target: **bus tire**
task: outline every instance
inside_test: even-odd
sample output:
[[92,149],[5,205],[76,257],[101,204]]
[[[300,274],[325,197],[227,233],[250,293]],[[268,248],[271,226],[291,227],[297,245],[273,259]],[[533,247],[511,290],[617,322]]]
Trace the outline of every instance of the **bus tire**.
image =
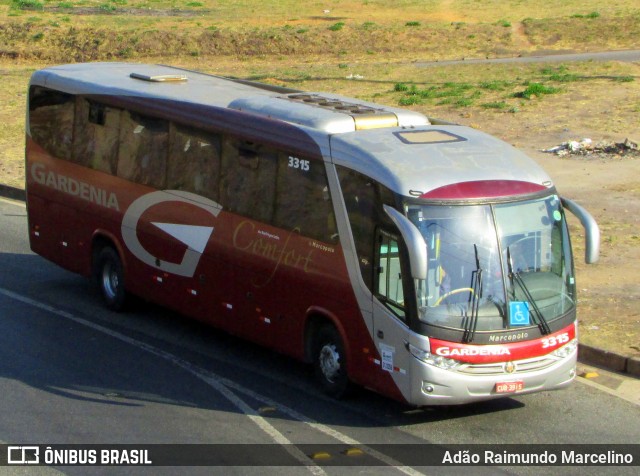
[[112,247],[108,246],[99,251],[96,266],[96,281],[106,307],[114,311],[120,311],[124,308],[126,297],[124,282],[124,272],[122,262],[117,252]]
[[314,364],[316,377],[326,394],[332,397],[339,399],[347,395],[351,389],[351,385],[347,373],[345,348],[341,337],[336,328],[332,325],[325,325],[319,329],[315,340],[314,353]]

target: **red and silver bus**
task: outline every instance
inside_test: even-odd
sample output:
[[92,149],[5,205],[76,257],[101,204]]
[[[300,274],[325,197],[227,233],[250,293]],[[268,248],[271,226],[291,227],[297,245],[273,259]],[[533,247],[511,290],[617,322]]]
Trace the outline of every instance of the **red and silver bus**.
[[33,251],[69,270],[95,279],[109,309],[120,310],[131,293],[314,365],[324,391],[339,398],[353,383],[415,406],[462,403],[565,387],[574,379],[577,351],[576,284],[565,210],[576,213],[586,231],[586,262],[597,261],[600,231],[585,209],[559,195],[548,175],[528,157],[503,142],[471,128],[440,122],[418,113],[324,93],[309,93],[156,65],[96,62],[52,67],[35,72],[30,81],[26,146],[26,181],[30,243]]

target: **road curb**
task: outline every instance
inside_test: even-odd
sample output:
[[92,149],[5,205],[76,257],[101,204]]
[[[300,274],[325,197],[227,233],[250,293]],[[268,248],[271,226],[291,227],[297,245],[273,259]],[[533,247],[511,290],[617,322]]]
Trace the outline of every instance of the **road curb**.
[[[584,344],[579,344],[578,353],[579,361],[585,364],[589,364],[609,370],[628,374],[636,378],[640,378],[640,357],[628,357]],[[15,200],[26,201],[26,194],[25,190],[6,185],[0,184],[0,196]]]
[[578,358],[581,363],[594,365],[603,369],[626,374],[636,378],[640,378],[640,357],[629,357],[618,354],[614,352],[604,350],[584,344],[579,344],[578,354]]
[[0,196],[11,199],[22,201],[26,201],[26,194],[25,190],[10,186],[2,184],[0,184]]

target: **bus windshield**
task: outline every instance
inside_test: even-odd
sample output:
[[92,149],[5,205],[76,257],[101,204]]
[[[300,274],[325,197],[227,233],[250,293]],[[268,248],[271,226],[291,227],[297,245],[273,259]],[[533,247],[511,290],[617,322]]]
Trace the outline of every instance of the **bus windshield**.
[[422,322],[437,326],[464,330],[468,332],[483,331],[497,331],[537,325],[548,333],[548,323],[566,314],[575,305],[575,289],[568,233],[559,197],[554,195],[543,199],[496,204],[468,205],[426,205],[408,204],[408,216],[421,232],[427,245],[428,255],[427,279],[417,281],[419,317]]

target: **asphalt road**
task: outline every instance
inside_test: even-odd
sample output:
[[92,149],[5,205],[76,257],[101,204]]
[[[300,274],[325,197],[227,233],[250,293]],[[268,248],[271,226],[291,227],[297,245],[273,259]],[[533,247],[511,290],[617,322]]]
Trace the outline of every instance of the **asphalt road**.
[[[319,394],[309,367],[141,301],[129,313],[117,314],[105,310],[88,281],[61,269],[28,251],[25,205],[0,199],[0,444],[240,444],[241,458],[228,456],[238,466],[219,468],[136,468],[135,473],[198,474],[360,474],[364,467],[334,467],[325,464],[350,465],[359,457],[373,465],[366,474],[458,474],[462,468],[433,468],[402,466],[391,450],[377,444],[503,444],[507,443],[576,444],[640,444],[640,406],[580,379],[569,389],[458,407],[411,409],[364,390],[347,401],[334,401]],[[465,468],[464,472],[524,474],[635,474],[634,468],[573,467],[543,468],[522,466],[506,468]],[[62,473],[67,474],[129,474],[130,468],[59,467],[34,469],[34,474]],[[270,456],[307,466],[260,467]],[[351,447],[362,448],[364,455],[350,455],[340,452]],[[328,460],[309,458],[324,452],[331,454]],[[266,449],[251,445],[270,444]]]

